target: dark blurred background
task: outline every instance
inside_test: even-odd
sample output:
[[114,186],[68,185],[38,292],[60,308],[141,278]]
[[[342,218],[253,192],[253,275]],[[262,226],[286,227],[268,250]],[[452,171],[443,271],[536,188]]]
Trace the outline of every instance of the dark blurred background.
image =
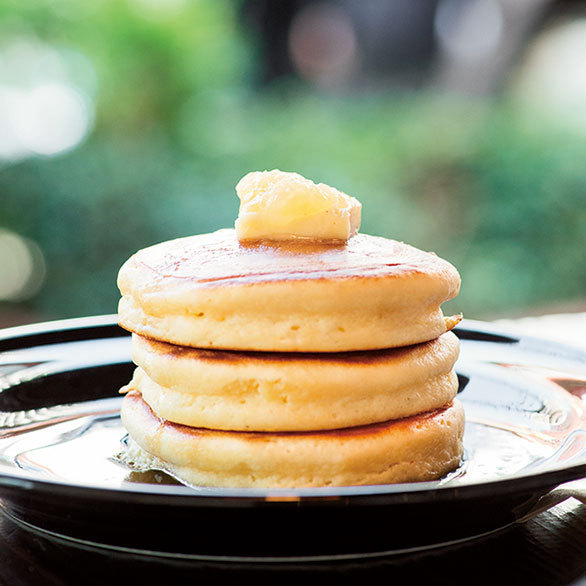
[[363,202],[362,231],[398,239],[437,253],[455,263],[463,277],[462,293],[449,309],[482,319],[586,308],[586,3],[537,0],[274,0],[4,0],[0,5],[0,326],[49,319],[116,312],[116,274],[121,263],[137,249],[162,240],[232,226],[239,208],[234,186],[247,171],[278,168],[331,184]]

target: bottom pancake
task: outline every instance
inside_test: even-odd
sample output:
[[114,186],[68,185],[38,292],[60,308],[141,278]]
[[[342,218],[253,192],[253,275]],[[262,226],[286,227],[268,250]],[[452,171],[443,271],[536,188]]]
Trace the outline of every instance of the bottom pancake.
[[161,419],[150,408],[138,392],[132,391],[125,396],[121,412],[122,421],[132,440],[153,459],[156,467],[160,467],[186,483],[199,486],[232,487],[307,487],[382,484],[436,480],[459,466],[463,451],[464,410],[456,399],[446,407],[403,419],[374,424],[326,431],[284,432],[239,432],[194,428]]

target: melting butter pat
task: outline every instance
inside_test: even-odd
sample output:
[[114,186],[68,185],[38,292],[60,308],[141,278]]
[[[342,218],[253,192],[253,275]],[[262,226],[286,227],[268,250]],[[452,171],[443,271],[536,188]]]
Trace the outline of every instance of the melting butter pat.
[[358,232],[361,219],[361,205],[358,200],[322,183],[316,184],[298,174],[274,170],[261,172],[252,172],[243,177],[236,187],[237,194],[241,201],[239,215],[235,224],[238,240],[251,240],[266,239],[281,240],[299,238],[307,238],[323,240],[347,240]]

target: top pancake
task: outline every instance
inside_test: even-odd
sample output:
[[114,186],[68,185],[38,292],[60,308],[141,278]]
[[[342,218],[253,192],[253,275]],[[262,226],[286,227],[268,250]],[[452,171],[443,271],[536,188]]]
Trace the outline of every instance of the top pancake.
[[154,339],[192,347],[267,351],[330,352],[386,348],[408,345],[434,339],[455,325],[460,318],[444,318],[439,305],[458,294],[460,278],[454,266],[434,255],[396,241],[360,234],[343,243],[336,244],[303,240],[275,242],[261,241],[243,244],[238,241],[234,229],[225,230],[168,241],[139,251],[123,264],[117,281],[122,295],[119,307],[119,324],[131,331]]

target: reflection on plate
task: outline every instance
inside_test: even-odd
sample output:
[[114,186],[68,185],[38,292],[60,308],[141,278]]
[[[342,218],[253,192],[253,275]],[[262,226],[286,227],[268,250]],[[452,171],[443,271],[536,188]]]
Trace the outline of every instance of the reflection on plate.
[[363,555],[431,546],[474,536],[505,526],[523,515],[539,497],[558,484],[586,476],[586,419],[582,397],[586,392],[586,352],[530,338],[511,336],[480,322],[464,322],[456,331],[463,344],[457,365],[461,400],[466,408],[465,458],[461,468],[441,481],[398,485],[312,489],[226,489],[185,487],[161,471],[131,471],[116,458],[125,436],[118,414],[121,400],[116,391],[131,377],[130,337],[116,325],[115,315],[13,328],[0,333],[0,493],[9,514],[27,526],[84,542],[171,555],[217,558],[236,557],[268,559]]

